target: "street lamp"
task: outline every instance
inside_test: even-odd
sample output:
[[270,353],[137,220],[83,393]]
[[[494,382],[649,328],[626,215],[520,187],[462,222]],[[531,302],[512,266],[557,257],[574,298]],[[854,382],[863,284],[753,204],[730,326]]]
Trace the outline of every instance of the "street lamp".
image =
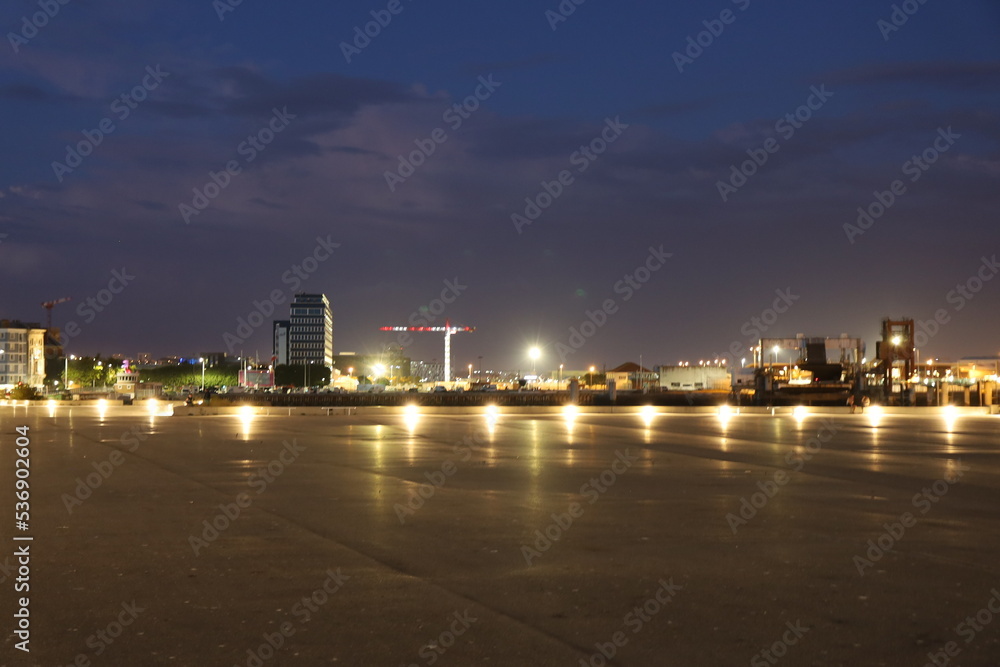
[[562,385],[562,374],[563,372],[564,364],[560,364],[559,369],[558,389],[560,389],[561,391]]
[[468,380],[471,385],[472,377],[472,372],[473,364],[469,363],[471,364],[468,364]]
[[595,371],[595,365],[594,367],[593,365],[589,367],[589,375],[588,386],[592,386],[593,384],[593,375]]
[[206,359],[203,357],[198,359],[202,365],[202,377],[201,390],[204,391],[205,389],[205,365]]
[[68,361],[72,359],[72,361],[76,359],[75,355],[71,355],[64,357],[65,364],[64,377],[64,384],[68,391],[70,388],[70,384],[68,378]]
[[532,360],[532,374],[535,375],[537,374],[536,369],[536,362],[539,357],[541,353],[539,347],[532,347],[529,351],[529,355]]

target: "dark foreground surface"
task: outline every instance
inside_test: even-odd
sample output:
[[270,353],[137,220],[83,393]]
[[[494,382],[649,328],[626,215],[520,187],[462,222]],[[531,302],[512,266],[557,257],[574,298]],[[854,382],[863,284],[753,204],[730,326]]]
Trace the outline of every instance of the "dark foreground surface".
[[[752,416],[669,415],[645,420],[638,415],[501,415],[493,423],[482,413],[427,416],[275,417],[152,417],[139,407],[110,409],[101,420],[96,408],[0,408],[1,665],[581,665],[922,665],[926,664],[1000,665],[1000,417],[885,416],[874,426],[870,415]],[[15,427],[30,426],[30,523],[26,532],[15,529]],[[15,650],[17,548],[30,545],[30,654]]]

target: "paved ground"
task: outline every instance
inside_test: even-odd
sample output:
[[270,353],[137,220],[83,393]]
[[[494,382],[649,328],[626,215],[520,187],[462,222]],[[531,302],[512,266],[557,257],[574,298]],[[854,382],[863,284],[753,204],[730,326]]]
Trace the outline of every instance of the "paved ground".
[[[869,415],[759,416],[660,415],[647,422],[637,415],[502,415],[493,423],[483,415],[308,417],[151,417],[140,406],[114,408],[101,419],[94,408],[0,408],[0,537],[5,538],[0,607],[5,634],[0,665],[561,665],[600,664],[633,665],[924,665],[930,653],[952,650],[951,665],[1000,665],[1000,604],[1000,417],[964,417],[950,424],[940,417],[884,416],[875,427]],[[17,597],[13,534],[30,535],[31,654],[15,651],[12,625]],[[15,531],[13,514],[15,426],[30,426],[30,530]]]

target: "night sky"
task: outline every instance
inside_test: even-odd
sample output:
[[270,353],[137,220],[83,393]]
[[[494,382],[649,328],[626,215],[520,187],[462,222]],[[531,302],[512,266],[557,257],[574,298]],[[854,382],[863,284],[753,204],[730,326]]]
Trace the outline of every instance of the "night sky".
[[[525,369],[528,346],[542,346],[541,368],[615,365],[642,357],[645,365],[709,358],[767,336],[863,336],[872,357],[880,321],[887,316],[941,321],[920,343],[922,359],[1000,353],[997,207],[1000,200],[1000,5],[992,0],[908,0],[894,12],[891,1],[570,2],[522,1],[264,2],[51,0],[48,18],[36,1],[10,0],[0,8],[0,110],[0,277],[0,317],[44,322],[42,301],[70,296],[74,301],[55,307],[54,325],[80,327],[66,353],[189,355],[227,349],[271,356],[270,297],[277,293],[281,318],[294,291],[325,292],[334,305],[336,351],[367,352],[397,340],[377,327],[446,319],[479,329],[454,338],[454,363]],[[413,358],[441,358],[441,337],[424,333],[406,348]],[[238,317],[265,322],[236,345]],[[858,225],[859,207],[880,215]]]

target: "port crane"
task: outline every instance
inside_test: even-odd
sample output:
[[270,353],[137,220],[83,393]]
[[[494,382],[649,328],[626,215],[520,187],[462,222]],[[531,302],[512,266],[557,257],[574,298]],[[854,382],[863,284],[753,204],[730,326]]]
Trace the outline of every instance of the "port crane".
[[62,298],[41,303],[41,306],[45,308],[47,312],[47,330],[52,330],[52,311],[55,306],[71,300],[71,297],[64,297]]
[[433,332],[444,333],[444,381],[451,382],[451,335],[458,333],[475,331],[475,327],[459,327],[450,325],[450,321],[446,320],[445,326],[388,326],[380,327],[380,331],[411,332]]

